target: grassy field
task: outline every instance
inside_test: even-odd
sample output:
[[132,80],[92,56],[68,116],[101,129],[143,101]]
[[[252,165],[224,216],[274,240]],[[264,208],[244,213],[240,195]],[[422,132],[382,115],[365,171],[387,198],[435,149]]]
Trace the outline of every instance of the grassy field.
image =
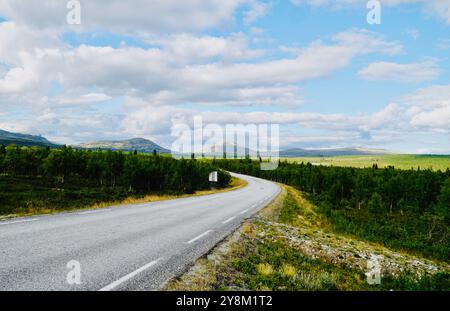
[[[433,261],[406,253],[392,250],[381,245],[360,240],[353,236],[337,233],[317,211],[317,207],[306,199],[301,192],[291,187],[283,186],[283,192],[273,203],[259,213],[257,217],[243,224],[242,228],[201,259],[183,275],[173,280],[167,285],[166,290],[277,290],[310,291],[337,290],[346,291],[361,290],[365,291],[378,290],[382,291],[395,290],[450,290],[450,267],[446,262]],[[380,285],[369,285],[366,280],[367,262],[374,255],[379,256],[382,276]]]
[[418,155],[400,155],[397,154],[393,155],[374,155],[352,156],[320,157],[284,158],[290,162],[309,162],[315,165],[351,167],[360,168],[371,167],[376,163],[380,169],[390,166],[400,169],[407,169],[416,168],[426,169],[430,168],[434,170],[440,170],[444,171],[448,168],[450,168],[450,156]]

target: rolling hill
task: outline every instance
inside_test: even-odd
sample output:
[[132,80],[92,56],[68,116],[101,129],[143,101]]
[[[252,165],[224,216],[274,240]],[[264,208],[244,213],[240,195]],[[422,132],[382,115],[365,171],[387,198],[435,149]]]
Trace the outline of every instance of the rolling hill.
[[146,139],[140,138],[134,138],[132,139],[125,140],[107,141],[98,141],[82,144],[79,147],[87,149],[100,149],[105,150],[109,149],[114,150],[119,150],[131,152],[135,150],[139,152],[146,153],[153,153],[155,149],[157,153],[167,154],[171,151],[160,146],[152,141]]
[[10,145],[14,144],[18,146],[29,147],[33,146],[57,148],[61,147],[61,145],[56,144],[49,141],[45,138],[41,136],[38,136],[26,134],[14,133],[2,130],[0,130],[0,145]]

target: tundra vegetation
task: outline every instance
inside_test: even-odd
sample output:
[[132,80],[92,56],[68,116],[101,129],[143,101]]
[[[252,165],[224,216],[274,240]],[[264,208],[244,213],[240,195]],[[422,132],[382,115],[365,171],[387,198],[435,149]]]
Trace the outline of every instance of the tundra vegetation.
[[[314,204],[307,200],[304,193],[290,186],[282,185],[282,194],[253,218],[245,222],[241,228],[216,247],[208,254],[201,258],[184,274],[168,283],[166,290],[305,290],[309,291],[322,290],[342,291],[357,290],[369,291],[374,290],[450,290],[450,265],[442,261],[431,260],[403,252],[395,251],[377,243],[363,241],[352,235],[344,235],[334,230],[333,226]],[[379,265],[380,283],[368,282],[366,272],[371,276],[375,273],[368,268],[368,261],[377,256]]]
[[439,170],[421,169],[399,170],[392,167],[381,169],[374,167],[365,169],[336,167],[315,166],[311,164],[281,162],[277,170],[269,171],[260,171],[260,162],[248,159],[234,160],[212,160],[213,164],[227,170],[259,177],[289,185],[303,192],[309,200],[317,206],[317,210],[337,232],[353,235],[361,239],[378,243],[400,251],[406,251],[433,259],[449,261],[450,249],[449,231],[450,221],[450,170],[443,171]]
[[0,146],[0,215],[44,213],[100,205],[104,202],[119,202],[131,197],[138,198],[144,198],[150,194],[176,195],[191,194],[199,190],[207,190],[212,187],[208,179],[210,171],[219,171],[219,181],[215,186],[219,188],[228,186],[231,180],[231,176],[211,163],[189,159],[176,160],[168,156],[141,154],[136,152],[126,153],[119,151],[102,151],[80,150],[67,147],[56,149],[33,147],[18,147],[14,145],[7,146]]

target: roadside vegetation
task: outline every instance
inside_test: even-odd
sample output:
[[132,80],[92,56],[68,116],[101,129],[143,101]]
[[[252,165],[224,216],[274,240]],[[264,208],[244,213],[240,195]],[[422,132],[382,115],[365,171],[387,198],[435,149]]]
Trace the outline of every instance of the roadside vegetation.
[[0,215],[26,215],[40,213],[49,213],[74,209],[109,205],[113,203],[151,201],[158,197],[171,198],[186,194],[193,194],[200,191],[207,194],[212,186],[208,179],[210,172],[218,170],[219,174],[219,182],[215,185],[218,189],[228,187],[231,181],[231,175],[206,161],[197,161],[193,159],[185,159],[177,160],[167,156],[139,154],[135,153],[123,153],[119,151],[95,151],[77,150],[70,148],[55,149],[32,147],[19,147],[13,145],[6,147],[0,145]]
[[216,160],[212,162],[227,170],[264,178],[289,185],[303,192],[308,200],[314,203],[318,212],[336,232],[353,235],[359,239],[378,243],[394,249],[448,262],[450,258],[450,170],[443,171],[421,170],[398,170],[393,168],[381,169],[376,167],[365,169],[315,166],[310,164],[281,162],[277,170],[269,171],[261,171],[259,161],[237,160]]
[[392,154],[388,154],[386,155],[355,155],[345,156],[323,157],[303,157],[285,158],[288,162],[307,163],[311,163],[314,165],[346,167],[363,168],[370,168],[376,164],[380,168],[394,167],[398,169],[408,170],[411,169],[430,169],[436,171],[440,170],[443,171],[450,167],[450,155],[414,155]]
[[[322,290],[382,290],[450,290],[450,266],[443,262],[433,261],[405,253],[393,251],[378,244],[364,242],[353,237],[336,233],[333,228],[320,213],[315,205],[308,201],[301,192],[291,187],[283,186],[283,192],[277,199],[254,218],[248,221],[234,234],[201,259],[183,275],[173,280],[166,286],[166,290],[303,290],[311,291]],[[374,255],[380,256],[381,276],[381,283],[370,285],[367,281],[367,261]]]

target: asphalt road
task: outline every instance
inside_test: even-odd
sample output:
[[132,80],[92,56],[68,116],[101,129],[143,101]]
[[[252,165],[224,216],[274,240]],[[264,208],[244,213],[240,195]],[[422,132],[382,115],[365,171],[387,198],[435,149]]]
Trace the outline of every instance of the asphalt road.
[[0,290],[62,290],[66,291],[129,290],[153,290],[161,288],[168,280],[184,271],[192,263],[237,228],[243,220],[251,216],[275,198],[280,190],[277,185],[268,181],[246,176],[235,175],[249,182],[247,187],[233,191],[198,197],[194,197],[151,203],[121,206],[98,210],[74,212],[52,215],[21,218],[0,222]]

